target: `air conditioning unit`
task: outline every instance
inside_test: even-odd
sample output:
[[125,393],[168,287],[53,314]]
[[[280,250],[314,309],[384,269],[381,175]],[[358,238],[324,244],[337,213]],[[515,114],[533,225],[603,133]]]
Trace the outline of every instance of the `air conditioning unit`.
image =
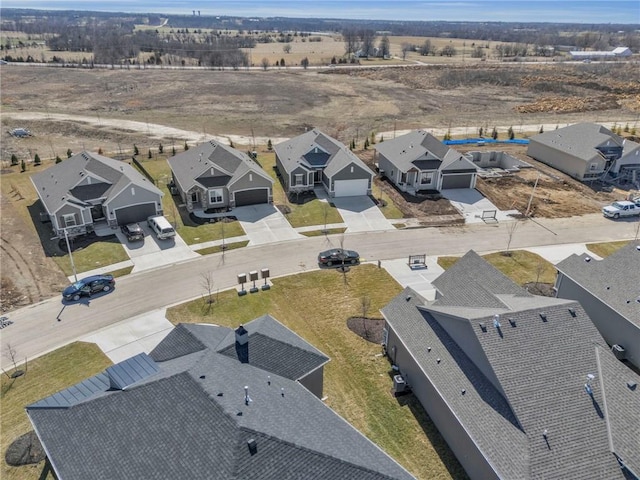
[[621,345],[615,344],[614,344],[612,348],[612,350],[615,356],[618,360],[624,360],[626,355],[625,353],[625,349]]
[[402,376],[403,375],[394,375],[393,380],[393,392],[395,395],[403,393],[407,390],[407,386],[406,382]]

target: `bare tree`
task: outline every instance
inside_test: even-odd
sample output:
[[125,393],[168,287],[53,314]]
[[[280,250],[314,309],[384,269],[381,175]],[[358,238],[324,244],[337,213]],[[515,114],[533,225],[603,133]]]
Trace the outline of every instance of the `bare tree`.
[[407,53],[413,49],[413,45],[409,43],[405,42],[401,44],[402,59],[405,60],[406,58]]
[[379,55],[383,58],[387,58],[390,54],[390,43],[389,39],[387,35],[384,35],[381,39],[379,43]]
[[510,247],[511,244],[516,230],[520,222],[516,221],[515,221],[508,224],[507,225],[507,244],[506,249],[503,253],[504,256],[511,256]]
[[355,29],[349,27],[342,30],[342,35],[345,45],[345,54],[348,55],[355,53],[357,50],[359,45],[358,40],[358,35]]
[[209,313],[211,309],[211,306],[214,302],[212,295],[213,293],[214,283],[213,276],[213,272],[209,271],[201,274],[201,285],[206,293],[206,297],[204,297],[205,304],[207,308],[207,313]]
[[28,366],[26,356],[24,364],[25,366],[24,370],[18,369],[17,362],[17,352],[13,346],[9,343],[7,343],[4,354],[4,356],[10,360],[13,365],[13,372],[9,373],[2,369],[3,372],[9,379],[14,380],[24,375],[26,375]]
[[264,71],[265,69],[265,71],[269,68],[270,64],[269,60],[265,57],[261,60],[261,65]]
[[288,43],[287,43],[283,45],[283,52],[287,54],[289,54],[291,51],[292,46]]
[[370,297],[366,294],[364,294],[361,298],[361,302],[362,316],[363,318],[367,318],[368,311],[370,308],[371,302]]

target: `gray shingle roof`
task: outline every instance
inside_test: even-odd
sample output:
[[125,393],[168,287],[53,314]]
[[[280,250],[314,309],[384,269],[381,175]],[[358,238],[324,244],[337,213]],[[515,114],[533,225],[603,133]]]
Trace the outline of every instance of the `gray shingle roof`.
[[[145,177],[128,163],[116,160],[89,152],[82,152],[31,176],[32,181],[41,200],[49,213],[54,213],[68,202],[83,202],[91,200],[110,197],[116,195],[130,185],[138,186],[162,196],[162,192]],[[91,184],[79,185],[90,177],[92,180]]]
[[330,137],[317,129],[312,130],[274,146],[274,150],[288,174],[301,164],[312,170],[319,167],[318,159],[326,156],[325,174],[330,177],[349,165],[354,164],[374,176],[373,172],[352,152],[343,144],[337,140]]
[[600,125],[593,123],[579,123],[555,130],[542,133],[531,137],[531,142],[537,142],[574,156],[586,162],[601,154],[595,148],[610,142],[616,145],[622,145],[623,142],[621,138],[608,129]]
[[604,259],[586,261],[589,256],[585,254],[579,255],[572,255],[559,263],[555,266],[562,274],[570,278],[595,297],[636,325],[640,326],[640,273],[640,242],[632,240],[629,244]]
[[[633,465],[640,463],[637,435],[632,436],[640,421],[624,424],[624,417],[640,418],[640,402],[620,379],[639,379],[638,375],[616,360],[586,313],[577,302],[532,296],[516,285],[508,286],[503,275],[489,265],[480,267],[477,254],[470,252],[442,275],[445,279],[437,281],[442,298],[428,304],[413,291],[406,290],[383,309],[385,319],[401,339],[427,377],[435,386],[486,456],[503,478],[623,478],[617,462],[609,447],[609,424],[616,423],[619,448],[614,444],[614,452]],[[584,390],[588,374],[593,374],[593,399]],[[465,295],[456,291],[468,284],[473,294]],[[615,393],[609,394],[608,382],[615,382]],[[444,301],[449,294],[463,306],[455,306],[455,300]],[[492,300],[482,300],[482,295],[497,297]],[[476,288],[476,282],[484,282],[483,289]],[[548,446],[542,434],[546,429]],[[477,309],[469,304],[476,301]]]
[[[203,188],[229,186],[248,172],[252,172],[273,183],[271,177],[254,161],[242,152],[218,142],[208,141],[170,158],[168,162],[176,180],[183,191],[187,192],[193,187],[197,185]],[[211,168],[215,172],[211,176]]]
[[[156,359],[169,358],[159,364],[160,372],[122,391],[102,391],[69,408],[27,408],[28,413],[60,479],[154,478],[159,479],[193,478],[238,479],[348,479],[362,480],[409,479],[414,478],[297,382],[217,352],[235,332],[229,328],[206,325],[181,325],[171,332],[150,356]],[[249,345],[258,338],[272,333],[279,344],[287,335],[295,345],[290,346],[314,355],[319,352],[268,315],[246,325],[250,334]],[[287,358],[280,356],[282,362],[297,361],[299,357]],[[249,402],[245,396],[244,386],[248,386]],[[249,447],[249,440],[255,441],[255,450]]]
[[413,168],[421,170],[436,170],[451,171],[472,172],[477,170],[474,164],[461,154],[443,143],[431,134],[423,130],[416,130],[396,138],[375,145],[375,149],[402,171],[406,172]]

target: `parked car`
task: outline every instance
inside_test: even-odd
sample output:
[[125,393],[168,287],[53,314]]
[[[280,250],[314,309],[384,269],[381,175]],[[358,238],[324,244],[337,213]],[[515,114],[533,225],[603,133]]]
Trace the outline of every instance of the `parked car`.
[[336,248],[321,252],[318,256],[318,263],[323,266],[330,266],[346,264],[355,264],[360,262],[359,254],[355,251]]
[[81,296],[90,296],[99,292],[107,292],[113,289],[115,284],[114,276],[107,274],[105,275],[95,275],[87,277],[76,282],[64,289],[62,295],[65,300],[71,300],[75,301],[79,300]]
[[133,241],[144,240],[144,232],[141,226],[137,223],[130,223],[132,224],[122,225],[121,230],[126,236],[128,241]]
[[605,217],[614,218],[636,216],[640,215],[640,206],[635,203],[631,201],[615,201],[611,205],[603,207],[602,212]]

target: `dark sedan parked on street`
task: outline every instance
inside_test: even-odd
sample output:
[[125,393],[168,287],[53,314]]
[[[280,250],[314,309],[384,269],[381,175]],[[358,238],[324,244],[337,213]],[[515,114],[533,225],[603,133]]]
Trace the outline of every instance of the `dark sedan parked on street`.
[[144,231],[138,223],[130,223],[132,224],[122,225],[121,230],[126,236],[128,241],[135,241],[140,240],[144,241]]
[[66,300],[71,300],[75,301],[79,300],[81,296],[90,296],[99,292],[107,292],[113,289],[115,284],[114,276],[108,274],[104,275],[93,275],[77,281],[63,290],[62,296]]
[[321,252],[318,256],[318,263],[322,266],[337,266],[350,264],[352,265],[360,262],[359,254],[355,251],[336,248]]

